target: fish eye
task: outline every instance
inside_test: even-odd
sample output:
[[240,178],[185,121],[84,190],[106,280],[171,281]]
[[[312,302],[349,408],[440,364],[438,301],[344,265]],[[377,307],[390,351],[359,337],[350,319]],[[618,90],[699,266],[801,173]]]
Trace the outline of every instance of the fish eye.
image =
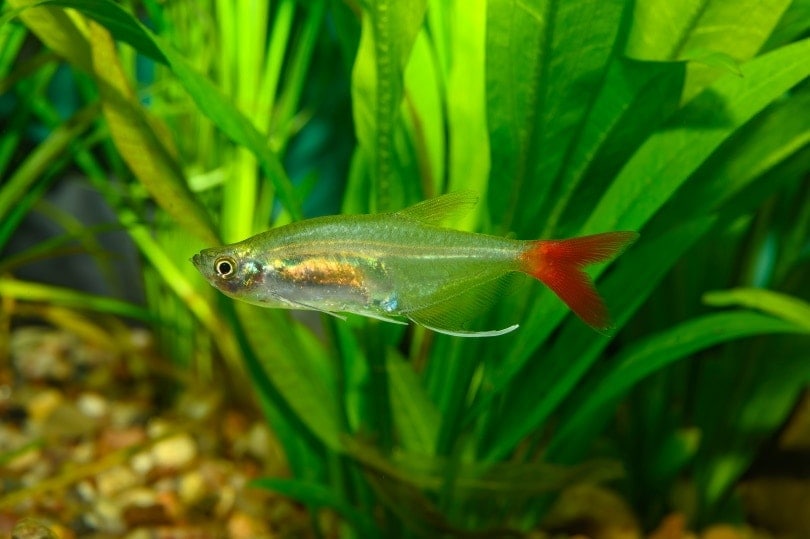
[[233,258],[225,256],[215,259],[214,266],[216,272],[219,277],[226,279],[233,277],[236,273],[237,265]]

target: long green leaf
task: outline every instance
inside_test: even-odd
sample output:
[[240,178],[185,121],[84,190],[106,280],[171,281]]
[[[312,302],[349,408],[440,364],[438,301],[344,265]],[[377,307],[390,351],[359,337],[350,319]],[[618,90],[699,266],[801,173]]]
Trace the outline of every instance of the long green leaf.
[[[273,183],[282,202],[294,218],[301,218],[300,203],[278,157],[270,150],[266,136],[262,135],[244,115],[239,112],[236,108],[209,79],[200,74],[173,48],[165,44],[133,17],[117,4],[109,0],[10,0],[15,7],[30,6],[53,6],[70,7],[95,20],[108,28],[115,38],[129,44],[142,53],[169,66],[203,113],[208,117],[233,141],[244,146],[255,154],[263,170]],[[90,71],[89,50],[86,36],[77,31],[72,21],[66,20],[63,10],[46,7],[32,7],[22,12],[21,16],[43,42],[63,54],[81,68]],[[51,19],[48,25],[32,27],[35,23],[30,21],[45,16]]]
[[734,62],[742,62],[754,57],[793,0],[684,0],[676,3],[663,0],[646,0],[635,3],[633,22],[625,51],[630,57],[646,60],[697,60],[689,65],[686,84],[684,90],[684,99],[688,100],[724,71],[711,60],[721,58],[727,69],[734,69]]
[[798,152],[810,146],[810,124],[803,114],[810,106],[810,91],[798,92],[789,99],[777,102],[727,140],[675,194],[649,224],[645,231],[654,234],[665,231],[675,224],[699,215],[720,211],[729,206],[728,211],[738,212],[739,202],[736,198],[755,184],[763,184],[754,197],[756,205],[784,184],[764,175],[769,171]]
[[569,160],[570,165],[561,172],[560,187],[556,196],[549,200],[548,211],[540,213],[548,219],[540,237],[556,237],[576,234],[588,218],[604,192],[633,153],[678,107],[685,71],[683,63],[639,62],[624,58],[615,58],[608,69],[600,90],[585,122]]
[[723,142],[756,114],[810,74],[810,64],[806,60],[810,52],[810,38],[759,57],[741,66],[745,77],[726,75],[697,97],[672,118],[666,127],[646,141],[622,170],[602,199],[584,228],[585,233],[614,229],[635,229],[643,225]]
[[411,366],[400,357],[388,357],[387,365],[390,383],[392,418],[395,423],[401,445],[405,451],[418,454],[430,454],[435,449],[440,420],[439,413],[435,405],[426,393],[421,381]]
[[611,368],[595,383],[573,394],[574,408],[572,413],[562,421],[560,430],[556,433],[548,451],[552,460],[584,448],[598,423],[612,411],[616,401],[643,379],[679,360],[686,359],[704,349],[729,341],[757,335],[784,333],[810,333],[806,317],[804,325],[755,313],[742,311],[706,315],[686,322],[648,338],[624,351],[611,361]]
[[7,180],[0,191],[0,219],[4,219],[9,211],[20,198],[31,188],[32,184],[38,180],[45,171],[88,127],[98,116],[99,110],[97,105],[93,104],[81,109],[68,120],[52,131],[46,140],[27,156],[25,160]]
[[[448,64],[445,69],[447,123],[449,132],[448,165],[448,191],[470,189],[480,193],[487,193],[487,184],[490,173],[490,154],[486,106],[486,18],[487,2],[483,0],[455,0],[449,10],[449,19],[454,23],[450,29]],[[487,208],[482,204],[462,222],[470,227]],[[443,10],[432,9],[428,16]],[[431,34],[438,34],[431,26]]]
[[336,386],[322,348],[312,337],[301,332],[296,333],[294,325],[288,319],[289,314],[283,311],[264,309],[237,301],[234,306],[240,323],[250,347],[275,388],[283,397],[297,419],[306,425],[310,433],[333,451],[340,453],[342,445],[340,439],[342,430],[337,411],[338,398],[334,391]]
[[36,7],[46,3],[39,0],[8,0],[8,5],[15,9],[16,14],[42,42],[55,52],[75,66],[88,73],[92,72],[90,50],[85,29],[76,24],[75,15],[60,9],[43,8]]
[[726,291],[707,292],[703,297],[705,303],[714,306],[741,306],[760,310],[782,319],[810,332],[810,304],[797,298],[769,290],[749,288],[739,288]]
[[807,35],[810,30],[810,0],[794,0],[783,15],[777,26],[768,38],[767,42],[763,46],[764,51],[772,50]]
[[615,45],[625,2],[618,0],[589,0],[578,2],[551,0],[494,0],[487,4],[487,51],[486,58],[487,118],[490,136],[492,179],[489,185],[490,214],[494,222],[501,224],[504,231],[514,230],[521,234],[537,234],[542,227],[540,210],[557,189],[556,178],[569,156],[572,142],[578,135],[583,119],[592,105]]
[[129,167],[154,198],[185,230],[211,245],[219,244],[219,240],[212,221],[205,209],[192,195],[174,151],[167,143],[168,136],[161,134],[155,120],[147,116],[130,86],[119,59],[115,45],[109,33],[99,24],[90,22],[90,31],[92,66],[101,97],[102,107],[113,139],[120,154]]
[[8,297],[23,301],[46,302],[78,309],[90,310],[102,313],[116,315],[149,322],[154,322],[154,316],[145,309],[126,302],[70,289],[37,283],[5,278],[0,278],[0,297]]
[[360,43],[352,74],[353,112],[356,132],[360,148],[370,166],[375,190],[375,211],[381,212],[395,209],[394,190],[400,188],[401,181],[394,166],[394,136],[403,94],[403,73],[418,31],[422,24],[427,4],[427,0],[369,0],[364,7]]

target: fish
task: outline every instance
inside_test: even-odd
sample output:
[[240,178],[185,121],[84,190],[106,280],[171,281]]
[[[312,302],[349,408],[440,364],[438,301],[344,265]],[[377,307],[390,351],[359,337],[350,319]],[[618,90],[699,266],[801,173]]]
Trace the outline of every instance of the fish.
[[263,307],[319,311],[342,319],[344,314],[355,314],[397,324],[412,322],[437,332],[459,337],[495,337],[518,329],[518,323],[502,329],[479,331],[470,329],[471,321],[498,300],[511,275],[522,273],[538,280],[553,291],[581,320],[601,333],[611,328],[608,310],[583,267],[615,257],[639,237],[634,231],[609,232],[567,239],[521,240],[446,228],[447,221],[473,209],[479,199],[475,192],[459,191],[429,199],[398,211],[374,214],[325,216],[304,220],[271,229],[234,244],[203,249],[190,260],[208,282],[227,296]]

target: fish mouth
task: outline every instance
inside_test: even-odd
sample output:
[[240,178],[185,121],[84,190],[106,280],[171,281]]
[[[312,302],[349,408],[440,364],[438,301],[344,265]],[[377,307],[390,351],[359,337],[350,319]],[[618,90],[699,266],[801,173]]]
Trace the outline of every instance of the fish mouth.
[[193,255],[193,256],[190,260],[195,266],[195,267],[199,268],[202,262],[202,257],[200,253]]

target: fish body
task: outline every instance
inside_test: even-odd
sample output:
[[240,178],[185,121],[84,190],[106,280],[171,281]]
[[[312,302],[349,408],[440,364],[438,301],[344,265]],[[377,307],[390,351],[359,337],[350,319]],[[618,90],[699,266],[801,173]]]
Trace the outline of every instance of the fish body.
[[[517,325],[500,330],[477,332],[466,330],[467,322],[495,298],[504,277],[515,272],[523,272],[552,282],[552,289],[559,278],[551,242],[523,241],[450,229],[441,226],[452,214],[471,209],[477,199],[474,194],[464,192],[445,195],[396,212],[370,215],[321,217],[294,223],[265,232],[231,245],[203,250],[191,260],[212,285],[231,297],[266,307],[316,310],[329,313],[352,313],[399,323],[405,318],[440,332],[464,336],[493,336],[513,330]],[[573,301],[597,302],[595,315],[579,315],[596,328],[603,329],[608,322],[605,308],[586,275],[577,269],[577,275],[585,289]],[[636,233],[612,233],[603,236],[599,258],[590,257],[586,262],[602,260],[633,239]],[[543,276],[538,275],[537,258],[543,259]]]

